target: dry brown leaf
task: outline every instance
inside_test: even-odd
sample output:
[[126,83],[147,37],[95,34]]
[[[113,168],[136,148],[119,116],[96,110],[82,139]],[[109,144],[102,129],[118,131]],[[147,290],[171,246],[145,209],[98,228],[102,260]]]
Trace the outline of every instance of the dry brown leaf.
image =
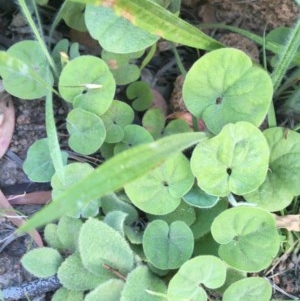
[[37,204],[40,205],[47,204],[51,199],[51,191],[40,191],[36,192],[26,193],[19,195],[14,195],[6,196],[10,204],[13,205]]
[[[19,227],[25,223],[25,219],[18,215],[17,214],[14,209],[4,195],[0,189],[0,214],[2,210],[3,211],[7,211],[7,213],[6,215],[4,214],[8,220],[12,222],[15,226]],[[35,230],[34,230],[28,234],[33,238],[33,239],[39,247],[42,247],[43,246],[43,242],[41,237],[39,233]]]
[[276,223],[277,228],[284,228],[290,231],[300,231],[300,215],[292,215],[278,216],[274,214],[272,215],[275,217]]
[[11,141],[14,129],[15,121],[15,115],[14,108],[11,96],[8,94],[4,92],[0,93],[0,159],[5,154],[8,148]]

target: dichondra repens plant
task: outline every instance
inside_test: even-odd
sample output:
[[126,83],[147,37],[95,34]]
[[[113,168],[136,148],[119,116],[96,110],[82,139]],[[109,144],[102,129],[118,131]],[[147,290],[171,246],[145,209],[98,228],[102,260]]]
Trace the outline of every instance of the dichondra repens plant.
[[[295,131],[275,126],[264,129],[259,128],[273,107],[273,78],[239,49],[227,48],[177,17],[179,1],[122,0],[110,1],[65,1],[54,21],[51,33],[62,18],[70,26],[84,26],[103,49],[100,56],[81,55],[77,45],[62,39],[53,49],[49,49],[40,35],[24,1],[19,0],[20,5],[36,36],[36,40],[19,42],[0,54],[0,72],[4,88],[12,95],[30,100],[45,97],[47,138],[35,142],[29,150],[23,168],[32,180],[42,182],[51,181],[53,201],[31,218],[21,230],[27,230],[45,224],[44,236],[48,246],[28,252],[22,259],[23,266],[39,278],[57,275],[62,285],[51,300],[120,301],[160,300],[179,301],[190,300],[201,301],[207,300],[208,291],[215,290],[225,300],[253,300],[268,301],[271,297],[271,284],[263,277],[246,277],[248,272],[259,272],[267,268],[280,250],[280,237],[272,213],[286,208],[300,192],[298,180],[300,176],[300,135]],[[152,107],[151,89],[146,83],[138,81],[141,71],[134,60],[143,57],[145,64],[149,61],[159,37],[185,45],[209,51],[194,63],[186,75],[183,90],[183,99],[186,107],[196,120],[201,119],[207,128],[202,132],[192,129],[182,120],[174,120],[166,124],[165,112]],[[66,120],[70,148],[83,156],[99,152],[106,161],[96,168],[87,163],[69,162],[67,152],[60,149],[52,109],[52,95],[67,103],[69,110]],[[129,85],[126,91],[128,98],[133,100],[132,105],[115,98],[116,85]],[[143,112],[142,125],[133,124],[135,111]],[[291,52],[286,48],[281,60],[292,62]],[[290,43],[298,43],[299,35],[296,29]],[[276,84],[282,77],[275,69]],[[190,147],[189,156],[180,152]]]

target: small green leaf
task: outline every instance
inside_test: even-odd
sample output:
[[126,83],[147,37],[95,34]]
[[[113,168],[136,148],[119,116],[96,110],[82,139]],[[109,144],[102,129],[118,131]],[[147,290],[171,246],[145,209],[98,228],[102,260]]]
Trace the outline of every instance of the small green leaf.
[[[24,171],[30,179],[31,181],[38,182],[49,182],[54,174],[55,172],[50,152],[48,138],[44,138],[34,142],[30,147],[27,153],[27,156],[24,162],[23,167]],[[63,163],[67,165],[67,159],[68,155],[66,152],[62,152]]]
[[86,295],[84,301],[119,301],[121,296],[121,290],[122,292],[124,286],[124,282],[118,279],[110,279],[100,285],[92,291]]
[[140,68],[134,63],[135,59],[139,58],[144,54],[144,50],[137,52],[121,54],[117,53],[114,53],[103,50],[101,55],[102,59],[106,62],[109,68],[115,79],[117,85],[125,85],[138,80],[140,76]]
[[70,27],[76,30],[81,31],[86,31],[87,29],[85,24],[84,13],[85,8],[85,4],[77,3],[75,3],[71,1],[67,1],[65,5],[63,10],[62,17],[66,24]]
[[151,134],[154,139],[157,139],[162,136],[162,134],[165,124],[165,117],[161,109],[157,108],[150,108],[150,109],[146,111],[143,117],[142,122],[144,128]]
[[78,237],[80,229],[82,225],[82,223],[80,219],[67,216],[63,216],[59,221],[58,223],[57,230],[57,234],[59,239],[63,245],[66,250],[74,252],[78,249]]
[[269,301],[272,295],[272,286],[266,279],[257,277],[252,277],[240,280],[232,284],[224,293],[222,301],[233,301],[231,300],[240,301]]
[[250,123],[246,122],[239,122],[235,124],[227,124],[217,136],[199,143],[193,152],[191,160],[191,167],[193,172],[197,179],[199,187],[209,194],[220,196],[226,196],[231,192],[241,195],[251,192],[258,188],[263,182],[267,174],[268,168],[269,148],[266,140],[263,134],[254,126]]
[[201,188],[196,185],[194,185],[188,193],[183,196],[183,200],[188,204],[195,207],[202,208],[210,208],[214,206],[215,206],[219,199],[219,197],[208,194],[201,189]]
[[292,201],[294,196],[300,194],[299,182],[300,174],[300,133],[280,127],[276,127],[263,131],[269,145],[270,151],[269,168],[267,176],[263,184],[255,191],[244,196],[248,202],[254,203],[263,208],[270,211],[278,211],[287,207]]
[[94,39],[98,40],[101,46],[107,51],[115,53],[130,53],[143,50],[156,42],[159,37],[148,33],[141,29],[133,25],[127,20],[121,16],[119,16],[109,7],[101,6],[87,5],[85,13],[85,21],[89,32]]
[[123,201],[122,197],[117,195],[113,193],[105,196],[101,198],[101,208],[104,214],[106,215],[110,212],[117,211],[121,211],[127,214],[126,223],[130,224],[134,222],[138,217],[138,213],[135,207],[128,203],[124,201]]
[[149,85],[146,82],[138,81],[129,85],[126,91],[126,94],[129,99],[133,101],[132,106],[136,111],[144,111],[148,109],[151,106],[153,98],[153,95]]
[[48,246],[50,246],[50,247],[58,250],[59,251],[63,251],[64,249],[64,247],[58,236],[57,231],[57,224],[50,223],[45,226],[43,236],[44,234],[44,238]]
[[161,215],[167,214],[175,210],[179,205],[181,201],[181,197],[193,186],[194,178],[191,172],[188,159],[183,154],[178,154],[167,160],[164,164],[136,180],[124,186],[125,191],[132,203],[140,209],[147,213]]
[[201,57],[192,67],[187,74],[183,87],[183,99],[189,111],[197,117],[203,119],[205,124],[209,130],[215,134],[219,133],[225,124],[241,121],[247,121],[257,126],[262,123],[268,111],[272,99],[273,91],[271,78],[265,70],[253,64],[251,58],[238,49],[228,48],[213,51]]
[[121,211],[111,211],[104,217],[103,221],[112,228],[117,231],[123,236],[124,236],[124,229],[125,223],[127,216],[127,214]]
[[16,43],[7,50],[7,52],[1,51],[0,54],[0,73],[3,80],[3,86],[7,92],[19,98],[26,99],[33,99],[43,97],[50,91],[52,91],[53,77],[47,60],[38,42],[29,40],[27,41],[23,41]]
[[263,209],[250,207],[241,206],[226,210],[217,217],[215,219],[212,225],[211,230],[214,239],[220,244],[219,253],[220,257],[229,265],[239,270],[250,272],[257,272],[269,266],[276,255],[279,249],[280,242],[278,233],[276,227],[274,217],[269,213]]
[[172,120],[172,121],[168,123],[164,130],[162,132],[162,136],[167,136],[179,133],[183,133],[190,132],[192,131],[188,124],[183,120],[179,119],[175,119],[177,120]]
[[61,284],[66,288],[73,291],[84,291],[93,289],[97,287],[101,283],[107,279],[105,277],[97,276],[88,271],[83,265],[78,253],[74,253],[65,259],[63,263],[60,266],[57,273],[58,278]]
[[127,277],[125,285],[121,295],[120,301],[165,301],[164,298],[154,296],[149,294],[147,290],[156,292],[161,293],[166,293],[166,287],[163,281],[151,273],[146,266],[139,266],[133,270]]
[[[101,275],[104,270],[115,269],[125,276],[129,272],[134,268],[134,259],[132,251],[123,237],[119,233],[103,222],[91,218],[85,222],[81,229],[79,236],[79,248],[82,261],[84,266],[90,271],[96,275]],[[113,273],[111,272],[111,277],[113,277]]]
[[81,109],[74,109],[70,111],[67,117],[67,129],[70,134],[70,137],[68,141],[70,146],[74,151],[84,155],[88,155],[94,153],[100,148],[104,141],[106,136],[106,130],[102,120],[97,115]]
[[105,142],[108,143],[117,143],[121,141],[124,137],[124,127],[131,124],[134,119],[134,112],[131,107],[122,101],[114,100],[109,108],[101,118],[104,124],[106,129],[106,133]]
[[174,269],[178,268],[188,260],[192,254],[194,245],[194,238],[191,230],[183,221],[176,221],[169,225],[165,222],[161,220],[156,220],[148,224],[143,236],[143,246],[146,257],[154,266],[160,269]]
[[124,137],[121,142],[117,143],[114,148],[114,154],[117,154],[123,151],[138,145],[147,143],[153,141],[153,139],[149,132],[147,131],[142,127],[138,125],[133,124],[131,125],[127,125],[124,129]]
[[75,107],[78,107],[96,114],[100,116],[105,113],[111,104],[115,93],[115,81],[106,64],[103,60],[94,56],[84,55],[70,61],[63,69],[59,79],[59,90],[63,98],[67,101],[72,102]]
[[203,287],[204,286],[211,289],[214,289],[222,286],[225,281],[226,275],[226,267],[224,263],[218,258],[214,256],[207,255],[205,256],[199,256],[192,259],[184,263],[179,270],[171,280],[168,287],[168,301],[183,301],[188,300],[207,301],[207,295]]
[[22,257],[21,262],[25,269],[35,276],[43,278],[48,277],[55,275],[59,267],[63,260],[62,256],[61,256],[57,250],[47,247],[40,248],[34,249],[27,253]]
[[83,301],[84,299],[83,292],[73,291],[69,290],[65,288],[61,287],[55,292],[51,299],[51,301]]

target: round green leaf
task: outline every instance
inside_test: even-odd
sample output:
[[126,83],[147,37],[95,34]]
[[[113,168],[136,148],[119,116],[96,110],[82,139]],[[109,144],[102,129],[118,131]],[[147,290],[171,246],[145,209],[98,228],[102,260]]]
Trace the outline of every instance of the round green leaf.
[[126,194],[135,206],[147,213],[161,215],[167,214],[175,210],[180,205],[181,197],[193,186],[194,178],[190,169],[190,165],[188,160],[183,154],[179,154],[172,157],[159,167],[151,171],[145,175],[130,183],[124,186]]
[[190,191],[188,193],[183,196],[183,200],[188,204],[195,207],[202,208],[210,208],[214,206],[218,202],[219,198],[219,197],[211,195],[208,194],[201,189],[196,185],[194,185]]
[[112,228],[119,232],[123,237],[124,235],[124,229],[125,223],[127,216],[127,214],[121,211],[111,211],[104,217],[103,221]]
[[70,134],[70,137],[68,141],[70,146],[74,151],[84,155],[88,155],[94,153],[100,148],[104,141],[106,136],[106,130],[104,125],[101,119],[96,114],[80,109],[74,109],[70,111],[67,117],[67,129]]
[[[38,42],[36,41],[29,40],[27,41],[23,41],[13,44],[7,51],[8,55],[19,60],[29,68],[23,66],[23,70],[19,70],[17,65],[13,66],[13,65],[18,63],[12,60],[5,63],[12,65],[10,67],[16,67],[16,73],[3,70],[0,73],[3,79],[3,85],[6,91],[15,96],[24,99],[33,99],[42,97],[49,93],[49,88],[53,83],[53,76],[47,60]],[[32,73],[36,74],[50,86],[48,86],[36,80]],[[24,74],[20,75],[20,71]]]
[[37,248],[32,250],[27,253],[22,257],[21,262],[25,269],[35,276],[43,278],[48,277],[55,275],[59,267],[63,260],[62,256],[60,254],[57,250],[47,247],[43,247],[41,248]]
[[93,289],[98,286],[101,282],[106,281],[101,276],[97,276],[88,271],[83,265],[81,261],[79,253],[74,253],[65,259],[59,268],[57,275],[59,279],[61,284],[66,288],[75,291],[84,291]]
[[67,25],[72,28],[79,31],[86,31],[86,27],[84,17],[85,4],[81,3],[76,3],[68,1],[67,3],[64,3],[64,8],[62,13],[62,17]]
[[144,111],[148,109],[151,106],[153,98],[153,95],[149,85],[146,82],[138,81],[129,85],[126,91],[126,93],[127,97],[133,101],[132,106],[136,111]]
[[121,142],[117,143],[114,148],[114,154],[116,154],[135,146],[138,145],[153,141],[153,139],[150,133],[142,127],[138,125],[132,124],[133,125],[128,125],[124,127],[124,137]]
[[105,113],[111,104],[114,97],[115,89],[115,81],[106,64],[103,60],[94,56],[84,55],[71,60],[63,69],[59,79],[59,90],[61,95],[66,101],[73,102],[74,106],[94,113],[100,116]]
[[249,277],[251,278],[246,278],[238,281],[232,284],[224,293],[222,301],[233,301],[231,300],[240,301],[269,301],[272,295],[272,287],[270,283],[266,279],[257,277]]
[[122,54],[108,52],[103,49],[101,56],[104,61],[108,64],[109,68],[115,79],[117,85],[125,85],[135,81],[140,77],[141,72],[139,67],[135,64],[135,60],[143,55],[144,50],[137,52]]
[[240,121],[247,121],[257,126],[261,124],[267,114],[272,98],[273,91],[271,78],[263,69],[258,66],[253,64],[250,57],[238,49],[228,48],[224,48],[218,50],[212,51],[200,58],[192,67],[187,74],[183,87],[183,99],[189,111],[197,117],[203,119],[208,129],[215,134],[219,133],[225,124]]
[[[23,168],[25,172],[31,181],[38,182],[49,182],[52,176],[54,175],[55,171],[49,148],[49,142],[47,138],[45,138],[36,141],[31,145],[27,153],[27,156],[23,164]],[[67,164],[68,153],[62,151],[63,164]]]
[[239,206],[225,211],[215,218],[211,228],[212,235],[217,242],[221,245],[219,249],[219,254],[222,259],[231,266],[239,270],[250,272],[257,272],[269,266],[279,250],[280,239],[276,227],[274,217],[269,213],[263,209],[243,206]]
[[85,21],[89,32],[94,39],[98,40],[101,46],[107,51],[118,53],[131,53],[143,50],[156,42],[160,38],[147,32],[133,25],[127,20],[121,16],[117,15],[112,8],[101,6],[87,5],[85,13]]
[[199,143],[193,152],[191,160],[191,167],[193,172],[197,179],[199,187],[209,194],[220,196],[226,196],[231,192],[241,195],[254,191],[262,184],[266,177],[268,169],[269,148],[266,140],[263,134],[254,126],[247,122],[239,122],[235,124],[227,124],[217,136]]
[[63,251],[65,248],[59,238],[57,234],[57,224],[49,223],[45,226],[43,234],[44,239],[49,247],[56,249],[59,251]]
[[300,187],[299,183],[300,173],[300,134],[294,131],[280,127],[272,128],[263,131],[269,145],[270,150],[269,169],[267,176],[263,184],[255,191],[244,196],[248,202],[255,203],[259,206],[270,211],[278,211],[287,207],[292,201],[294,196],[300,194]]
[[109,108],[101,118],[105,126],[106,130],[106,134],[105,143],[117,143],[121,141],[124,137],[124,132],[123,128],[128,125],[132,123],[134,119],[134,112],[131,107],[122,101],[114,100]]
[[143,236],[143,246],[146,257],[154,266],[160,269],[175,269],[180,267],[185,261],[189,259],[192,254],[194,245],[194,239],[193,234],[189,227],[184,222],[180,221],[173,222],[170,226],[164,221],[160,220],[156,220],[148,224]]
[[146,111],[143,117],[142,122],[143,126],[146,130],[150,132],[150,133],[154,139],[158,139],[162,134],[165,124],[165,118],[164,114],[161,109],[157,108],[150,108],[150,109]]
[[147,301],[165,301],[165,298],[154,296],[148,293],[147,291],[151,291],[161,293],[166,293],[166,287],[163,281],[151,273],[146,266],[139,266],[133,270],[127,277],[124,287],[123,292],[122,290],[120,301],[142,301],[140,300]]
[[174,119],[176,120],[173,120],[169,123],[167,125],[163,131],[162,132],[162,136],[166,136],[175,134],[180,133],[192,132],[191,131],[191,129],[187,123],[183,120],[179,119]]
[[226,275],[226,267],[224,263],[218,258],[214,256],[207,255],[205,256],[199,256],[192,259],[183,264],[179,270],[171,280],[168,287],[168,300],[173,301],[183,301],[188,300],[207,301],[207,295],[203,287],[204,286],[211,289],[214,289],[222,286],[225,281]]
[[134,263],[134,259],[133,254],[129,246],[123,237],[119,233],[103,222],[95,219],[89,219],[84,224],[81,229],[79,236],[79,248],[81,257],[83,264],[88,270],[96,275],[102,275],[105,270],[112,278],[114,274],[108,269],[113,269],[118,271],[125,276],[129,272],[133,269]]
[[92,291],[86,295],[84,301],[119,301],[121,296],[121,290],[122,292],[124,286],[124,282],[118,279],[110,279],[100,285]]

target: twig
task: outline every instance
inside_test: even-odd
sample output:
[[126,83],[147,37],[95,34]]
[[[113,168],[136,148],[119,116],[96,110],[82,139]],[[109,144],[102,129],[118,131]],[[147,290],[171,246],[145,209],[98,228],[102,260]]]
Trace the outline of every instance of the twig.
[[57,277],[58,276],[50,276],[52,277],[34,280],[23,284],[19,286],[16,286],[8,288],[2,290],[2,295],[0,290],[0,300],[9,301],[13,301],[21,299],[32,298],[36,296],[41,295],[47,292],[53,291],[59,288],[61,285]]

